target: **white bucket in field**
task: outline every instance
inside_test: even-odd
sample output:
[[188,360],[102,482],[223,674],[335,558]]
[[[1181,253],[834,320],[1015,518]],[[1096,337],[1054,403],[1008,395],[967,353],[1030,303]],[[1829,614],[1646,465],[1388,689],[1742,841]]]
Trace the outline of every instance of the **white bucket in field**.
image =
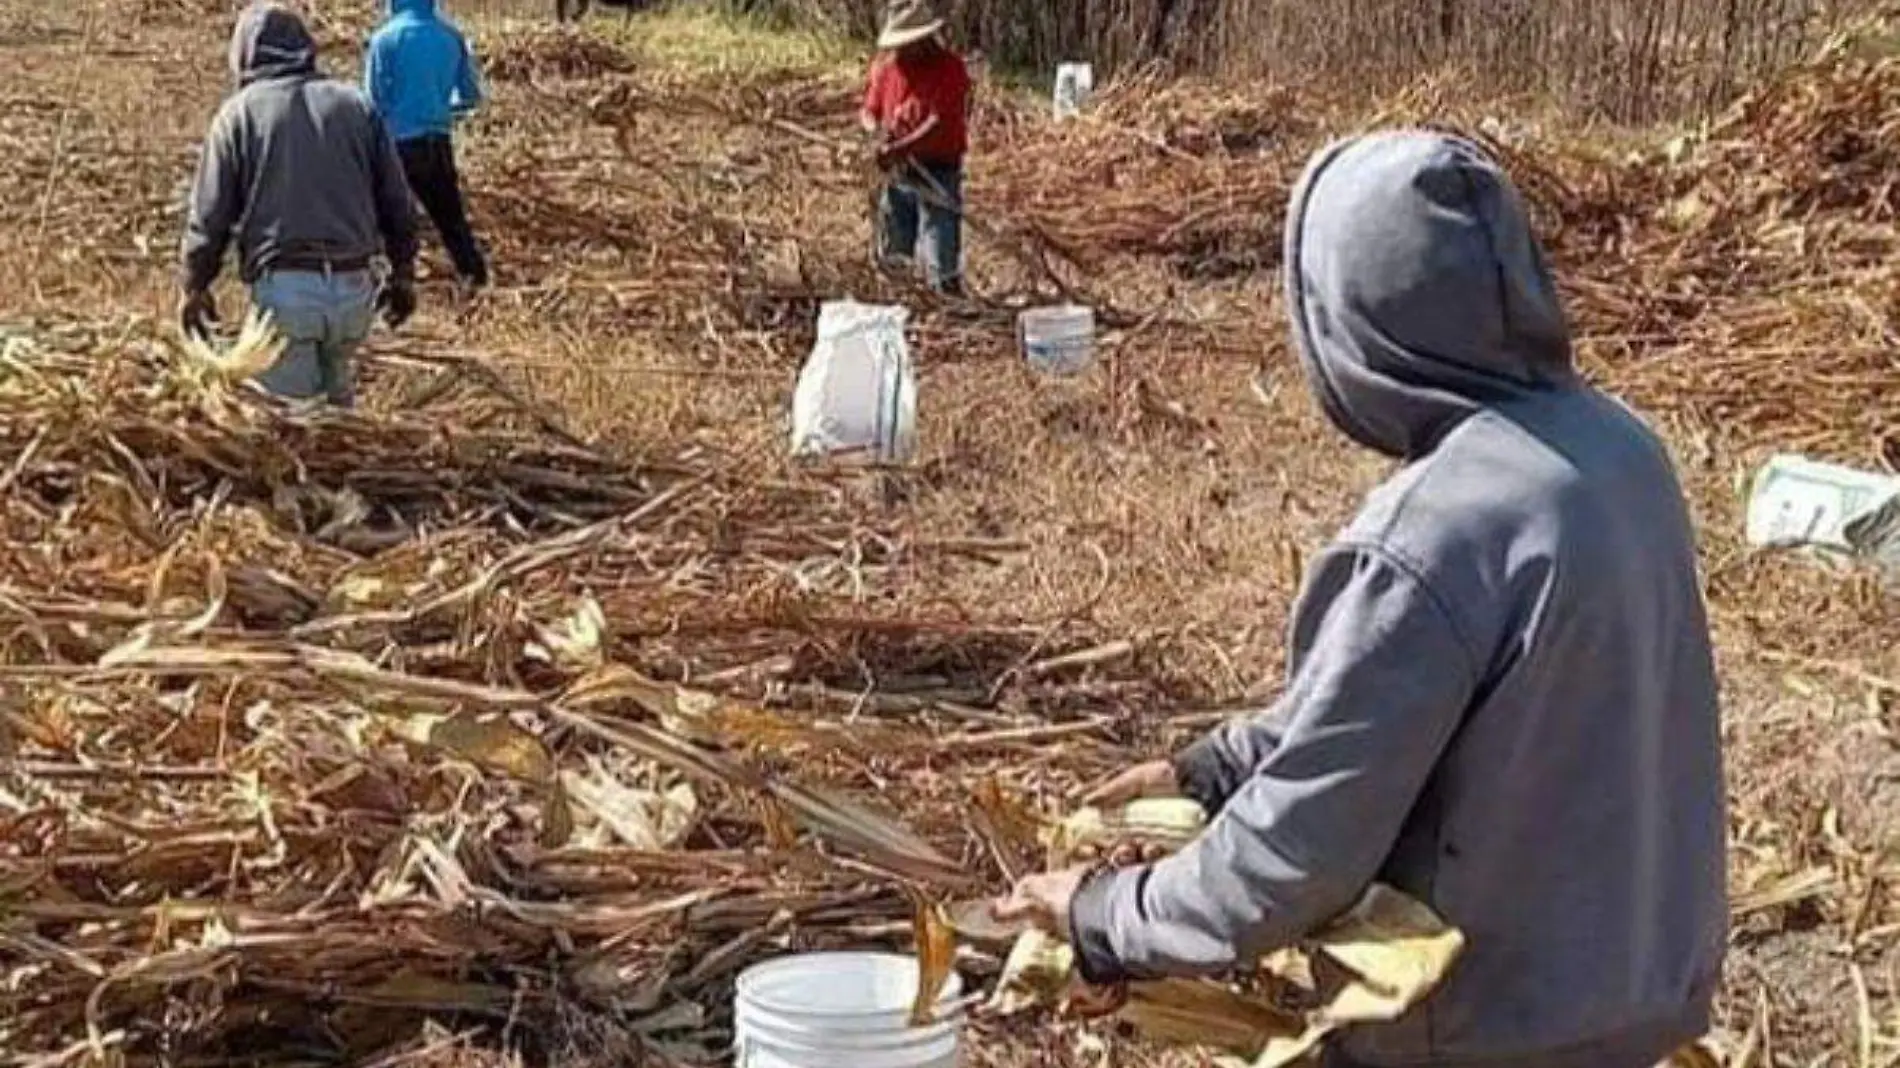
[[948,1007],[961,995],[961,981],[953,973],[941,997],[938,1023],[925,1027],[911,1028],[907,1021],[919,978],[916,958],[892,954],[862,952],[806,953],[767,962],[748,969],[737,981],[735,1036],[737,1068],[956,1068],[960,1063],[961,1012]]
[[1019,320],[1020,334],[1025,358],[1032,368],[1042,373],[1065,376],[1079,374],[1092,364],[1094,352],[1095,317],[1092,308],[1076,305],[1055,306],[1022,311]]
[[1058,122],[1076,117],[1086,105],[1093,92],[1093,76],[1092,65],[1088,63],[1060,63],[1056,69],[1053,93],[1054,116]]

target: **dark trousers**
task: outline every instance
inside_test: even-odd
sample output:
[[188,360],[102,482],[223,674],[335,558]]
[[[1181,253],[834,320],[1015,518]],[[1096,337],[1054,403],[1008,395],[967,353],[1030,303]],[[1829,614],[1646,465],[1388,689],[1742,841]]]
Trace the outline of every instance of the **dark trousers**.
[[488,281],[487,265],[471,229],[460,187],[452,140],[447,135],[430,135],[398,142],[397,148],[410,188],[438,231],[459,277],[464,281],[477,285],[486,285]]
[[929,286],[939,292],[958,293],[962,288],[961,214],[963,174],[960,164],[904,164],[890,177],[879,201],[875,246],[880,264],[889,269],[906,268],[914,264],[921,243],[927,255],[924,265]]

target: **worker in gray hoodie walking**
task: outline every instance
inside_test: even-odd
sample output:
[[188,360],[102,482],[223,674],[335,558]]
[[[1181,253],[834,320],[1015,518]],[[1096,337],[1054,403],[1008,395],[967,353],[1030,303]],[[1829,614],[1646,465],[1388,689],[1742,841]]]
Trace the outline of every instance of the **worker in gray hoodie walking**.
[[[348,406],[354,398],[352,358],[380,309],[391,328],[402,324],[415,310],[413,275],[417,244],[409,194],[394,143],[362,94],[353,87],[318,75],[315,42],[299,17],[284,7],[258,2],[240,14],[230,45],[230,65],[240,88],[220,107],[207,134],[192,191],[183,248],[181,326],[189,334],[204,335],[217,317],[210,290],[233,238],[254,303],[268,312],[288,344],[282,357],[259,381],[272,392],[291,397],[321,397]],[[387,258],[387,274],[379,283],[373,269],[378,252]]]
[[1287,305],[1306,376],[1327,416],[1350,438],[1401,463],[1311,569],[1294,614],[1286,691],[1268,713],[1231,722],[1169,761],[1133,768],[1100,793],[1099,802],[1181,792],[1217,814],[1194,844],[1154,865],[1069,871],[1025,880],[997,912],[1036,921],[1073,941],[1082,978],[1107,987],[1131,978],[1222,974],[1314,932],[1378,880],[1426,902],[1468,938],[1465,953],[1436,993],[1398,1022],[1352,1029],[1329,1055],[1329,1064],[1445,1068],[1647,1068],[1706,1030],[1726,946],[1724,791],[1716,687],[1689,514],[1661,443],[1630,411],[1578,377],[1556,291],[1517,195],[1497,165],[1470,142],[1430,133],[1385,133],[1341,143],[1318,155],[1295,191],[1286,230]]

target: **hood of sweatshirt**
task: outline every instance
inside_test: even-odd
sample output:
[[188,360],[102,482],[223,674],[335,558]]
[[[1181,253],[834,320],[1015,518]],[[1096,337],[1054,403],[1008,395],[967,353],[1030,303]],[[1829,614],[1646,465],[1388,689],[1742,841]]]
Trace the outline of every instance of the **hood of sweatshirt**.
[[1430,451],[1452,428],[1479,409],[1521,397],[1525,392],[1565,387],[1576,382],[1569,336],[1555,286],[1520,199],[1498,165],[1474,143],[1429,131],[1379,133],[1338,143],[1315,158],[1295,188],[1286,229],[1287,302],[1295,344],[1309,383],[1329,418],[1353,440],[1389,456],[1410,459]]
[[315,73],[317,50],[316,42],[303,22],[292,10],[269,3],[257,3],[245,9],[240,15],[231,39],[229,54],[230,69],[240,86],[272,78],[309,76]]

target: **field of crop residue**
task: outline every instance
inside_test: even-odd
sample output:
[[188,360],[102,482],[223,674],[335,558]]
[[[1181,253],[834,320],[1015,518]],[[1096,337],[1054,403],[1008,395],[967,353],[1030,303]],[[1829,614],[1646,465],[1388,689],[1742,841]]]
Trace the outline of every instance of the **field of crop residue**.
[[[946,304],[870,268],[868,172],[853,145],[859,52],[844,42],[677,14],[556,29],[544,15],[469,14],[495,99],[460,137],[473,214],[497,266],[493,292],[458,304],[431,239],[421,317],[370,346],[360,412],[301,412],[261,399],[179,353],[168,324],[183,194],[202,129],[223,91],[228,9],[209,0],[0,1],[0,628],[0,1058],[13,1065],[441,1062],[510,1049],[559,1064],[712,1062],[729,1043],[731,980],[747,964],[793,947],[907,946],[916,898],[996,892],[1035,860],[1034,823],[1068,808],[1078,787],[1276,694],[1283,626],[1303,565],[1384,469],[1323,425],[1288,354],[1277,288],[1280,212],[1305,154],[1376,117],[1499,131],[1493,108],[1444,79],[1377,106],[1289,90],[1130,80],[1103,93],[1084,121],[1053,126],[1040,102],[997,87],[979,97],[969,191],[972,301]],[[1899,65],[1844,48],[1757,91],[1695,136],[1631,135],[1513,118],[1497,136],[1558,262],[1587,371],[1665,431],[1694,499],[1726,693],[1735,942],[1718,1037],[1733,1067],[1900,1064],[1900,752],[1900,602],[1868,577],[1743,548],[1737,478],[1783,449],[1883,470],[1900,466]],[[845,296],[909,305],[921,385],[919,459],[903,470],[853,473],[788,463],[786,406],[822,300]],[[1014,309],[1067,297],[1094,305],[1104,326],[1100,366],[1075,382],[1033,379],[1015,353]],[[1143,1063],[1152,1052],[1070,1023],[989,1025],[971,1053],[979,1065]],[[349,76],[375,12],[349,1],[314,5],[327,65]],[[972,954],[965,974],[981,983],[998,961]]]

